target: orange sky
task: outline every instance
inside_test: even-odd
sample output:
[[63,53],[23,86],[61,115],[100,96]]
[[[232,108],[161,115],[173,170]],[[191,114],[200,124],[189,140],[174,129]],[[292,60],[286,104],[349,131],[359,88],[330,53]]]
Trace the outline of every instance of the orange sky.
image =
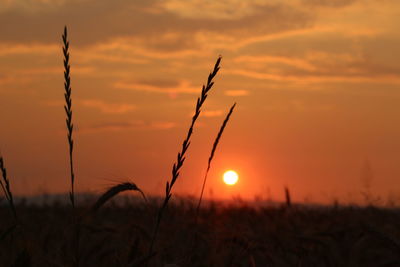
[[[76,186],[78,191],[99,192],[112,183],[131,179],[148,194],[162,192],[194,112],[195,101],[218,55],[223,55],[222,67],[198,122],[187,158],[174,193],[198,195],[214,138],[231,104],[238,103],[219,145],[212,164],[205,196],[230,198],[240,193],[245,199],[257,196],[281,200],[285,184],[291,189],[294,200],[329,202],[336,198],[344,202],[359,201],[366,184],[361,173],[367,161],[374,175],[370,183],[372,193],[384,198],[400,198],[400,87],[400,30],[400,1],[396,0],[162,0],[115,1],[97,0],[0,0],[0,150],[5,160],[14,192],[21,195],[48,192],[67,192],[69,188],[67,146],[64,111],[61,36],[64,25],[68,25],[71,45],[72,91],[75,131]],[[227,169],[236,169],[242,177],[237,186],[228,188],[222,184],[222,172]]]

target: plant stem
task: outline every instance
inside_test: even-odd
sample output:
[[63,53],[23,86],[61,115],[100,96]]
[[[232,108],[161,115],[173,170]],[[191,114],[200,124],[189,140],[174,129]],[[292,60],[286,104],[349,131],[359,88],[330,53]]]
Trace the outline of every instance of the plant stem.
[[64,84],[65,92],[64,94],[66,103],[64,107],[66,114],[66,124],[68,132],[67,135],[69,147],[69,153],[70,173],[71,183],[70,200],[73,208],[75,208],[75,204],[74,185],[75,178],[73,164],[73,150],[74,144],[72,135],[73,135],[72,111],[72,106],[70,78],[69,52],[69,43],[67,35],[67,27],[65,26],[63,35],[62,36],[63,44],[64,66],[64,77],[65,81]]
[[223,122],[219,131],[213,145],[210,156],[208,160],[208,164],[205,176],[203,182],[201,193],[200,195],[198,204],[196,210],[196,221],[198,215],[202,199],[206,182],[207,178],[211,165],[212,160],[214,156],[217,146],[224,130],[236,105],[236,103],[234,103],[230,109],[224,121]]
[[151,255],[153,251],[154,244],[157,237],[161,220],[164,212],[172,195],[172,188],[179,176],[179,172],[184,162],[186,152],[190,144],[190,139],[192,135],[195,123],[201,112],[201,108],[207,97],[210,90],[214,84],[213,79],[216,75],[220,67],[221,57],[218,57],[214,67],[213,71],[209,74],[206,86],[203,85],[200,97],[197,100],[194,117],[192,117],[192,121],[185,139],[183,142],[181,150],[177,156],[177,160],[174,164],[172,170],[172,176],[171,180],[166,183],[165,197],[163,203],[158,211],[156,222],[150,245],[149,251],[149,255]]

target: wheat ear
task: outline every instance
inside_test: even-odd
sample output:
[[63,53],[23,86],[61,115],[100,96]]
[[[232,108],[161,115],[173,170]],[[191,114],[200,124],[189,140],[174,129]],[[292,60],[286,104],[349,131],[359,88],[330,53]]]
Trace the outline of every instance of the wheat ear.
[[213,79],[217,74],[220,67],[221,57],[218,57],[213,70],[208,77],[207,84],[203,85],[200,97],[197,100],[195,111],[194,115],[186,137],[182,144],[181,150],[177,156],[177,161],[173,165],[172,172],[172,176],[171,180],[166,182],[165,197],[163,203],[159,209],[154,230],[149,250],[149,255],[152,255],[153,248],[158,232],[159,227],[162,217],[164,211],[172,195],[172,188],[179,176],[179,172],[185,160],[185,155],[188,148],[190,144],[190,139],[192,135],[195,123],[201,112],[201,108],[207,97],[209,92],[214,84]]
[[69,43],[67,33],[67,26],[64,27],[64,32],[62,36],[63,45],[64,65],[64,84],[65,94],[64,92],[65,100],[65,104],[64,108],[66,113],[66,120],[67,132],[68,130],[67,136],[69,147],[70,176],[71,180],[71,190],[69,195],[72,206],[75,207],[75,203],[74,186],[75,178],[73,164],[73,149],[74,145],[73,136],[72,109],[71,88],[70,74],[69,53]]
[[215,152],[221,137],[225,128],[236,105],[236,103],[234,103],[230,109],[225,119],[222,124],[220,129],[215,140],[211,151],[210,156],[208,160],[208,164],[204,179],[198,204],[196,210],[196,218],[197,218],[202,199],[206,182],[207,178],[211,165],[212,160],[214,156]]
[[136,191],[140,192],[146,202],[147,200],[142,190],[137,187],[136,184],[129,182],[124,182],[126,183],[121,183],[111,187],[105,192],[103,193],[92,207],[90,211],[95,212],[108,201],[115,196],[120,193],[126,191]]

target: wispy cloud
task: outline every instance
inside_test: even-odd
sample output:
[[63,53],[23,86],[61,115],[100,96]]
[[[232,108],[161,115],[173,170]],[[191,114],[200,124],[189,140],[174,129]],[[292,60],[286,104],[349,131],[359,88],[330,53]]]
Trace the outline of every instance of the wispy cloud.
[[158,121],[160,122],[154,122],[150,123],[149,128],[154,129],[166,130],[169,129],[176,127],[176,123],[172,122],[162,121]]
[[119,103],[107,103],[101,100],[93,99],[84,99],[86,100],[81,100],[77,103],[85,107],[94,108],[99,110],[103,113],[112,114],[120,114],[127,113],[136,109],[136,106],[131,104]]
[[[161,2],[153,0],[140,0],[133,2],[122,0],[115,0],[112,4],[105,0],[63,1],[35,1],[23,0],[19,1],[8,1],[1,10],[0,24],[5,25],[0,40],[8,40],[30,42],[40,39],[48,43],[56,40],[48,32],[57,32],[66,22],[74,32],[74,38],[70,40],[77,45],[86,45],[104,42],[113,38],[134,36],[141,40],[148,40],[148,45],[162,50],[169,47],[170,52],[177,47],[184,50],[193,46],[191,36],[197,32],[225,32],[231,35],[251,36],[256,33],[251,29],[257,29],[265,34],[297,29],[306,25],[312,20],[311,16],[299,8],[295,8],[291,5],[275,1],[243,1],[235,0],[235,5],[230,1],[200,1],[194,0],[182,1],[170,0]],[[23,29],[29,29],[29,34]],[[14,2],[24,3],[18,5]]]
[[360,1],[361,0],[301,0],[300,3],[306,6],[310,7],[329,7],[340,8],[348,6]]
[[25,44],[13,42],[2,42],[4,43],[0,43],[0,56],[11,55],[35,54],[40,55],[52,55],[59,54],[60,52],[60,46],[53,44],[45,44],[41,43],[31,44]]
[[78,131],[82,134],[102,132],[113,131],[117,132],[134,129],[141,130],[168,130],[173,128],[177,126],[176,122],[162,121],[146,121],[139,120],[135,121],[131,121],[111,122],[106,122],[94,124],[93,125],[80,127]]
[[[73,103],[81,107],[96,109],[105,114],[123,114],[128,113],[137,109],[136,105],[124,103],[109,103],[102,100],[96,99],[76,99]],[[42,102],[43,104],[44,105],[52,107],[62,107],[65,103],[61,100],[47,100]]]
[[303,82],[316,83],[331,82],[336,83],[340,82],[357,83],[377,83],[396,84],[400,84],[400,75],[386,74],[370,76],[365,75],[342,75],[334,74],[330,75],[306,74],[272,74],[263,72],[251,71],[243,69],[237,69],[226,71],[232,74],[243,76],[250,78],[262,80],[270,80],[284,82]]
[[47,10],[47,11],[62,7],[67,1],[65,0],[20,0],[16,1],[10,0],[0,0],[0,12],[3,12],[9,10],[17,10],[32,14],[33,13]]
[[120,89],[125,89],[129,90],[142,91],[160,93],[168,94],[171,97],[175,97],[180,94],[199,94],[199,88],[194,86],[189,82],[184,80],[178,81],[174,81],[166,80],[164,81],[160,80],[156,80],[152,82],[141,81],[135,82],[116,82],[114,85],[115,88]]
[[264,109],[269,111],[288,112],[328,112],[333,110],[337,108],[334,104],[318,103],[313,103],[298,99],[294,99],[283,103],[272,103],[264,106]]
[[190,0],[167,0],[160,3],[158,6],[167,11],[178,15],[185,18],[198,19],[203,19],[205,18],[217,20],[233,20],[251,16],[259,12],[258,8],[271,4],[274,1],[257,1],[249,0],[245,1],[237,0],[204,1]]
[[[205,110],[202,112],[202,116],[207,117],[218,117],[223,115],[223,111],[221,110]],[[193,114],[189,114],[192,116],[193,116]]]
[[348,52],[328,52],[315,49],[296,56],[251,55],[239,56],[232,61],[234,65],[226,70],[227,73],[239,75],[254,79],[278,81],[283,82],[338,82],[361,83],[371,82],[372,83],[399,83],[400,77],[400,68],[390,62],[380,62],[369,57],[369,55],[362,51]]
[[240,56],[236,57],[233,61],[236,63],[247,64],[261,64],[259,63],[266,64],[282,64],[287,65],[306,70],[313,71],[317,70],[316,66],[315,66],[308,61],[300,58],[291,57],[279,56],[267,56],[269,55],[264,56],[260,55],[256,56],[247,55],[249,56]]
[[249,95],[249,91],[247,90],[243,90],[244,89],[240,90],[225,90],[224,93],[225,95],[230,96],[245,96]]
[[78,129],[78,133],[82,134],[91,133],[103,132],[112,131],[122,131],[137,128],[143,128],[145,123],[142,121],[127,121],[123,122],[107,122],[99,123],[87,126],[82,126]]

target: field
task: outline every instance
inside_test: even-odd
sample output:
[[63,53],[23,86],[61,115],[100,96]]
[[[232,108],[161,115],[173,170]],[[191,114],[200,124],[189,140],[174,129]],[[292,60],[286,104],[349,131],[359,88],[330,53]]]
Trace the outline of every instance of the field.
[[[161,198],[146,198],[140,187],[131,182],[124,182],[111,187],[99,196],[85,198],[75,193],[74,150],[74,133],[72,95],[70,79],[69,44],[66,26],[63,35],[65,117],[68,146],[70,186],[69,195],[63,198],[69,202],[50,202],[39,205],[14,199],[10,180],[2,154],[0,155],[1,185],[4,198],[0,199],[0,266],[148,266],[199,266],[251,266],[400,266],[400,209],[369,206],[364,207],[335,205],[329,206],[291,204],[289,188],[285,188],[286,204],[237,201],[231,202],[201,202],[208,174],[217,147],[236,105],[233,103],[223,122],[212,146],[200,196],[195,198],[177,198],[173,189],[184,163],[195,125],[209,92],[215,84],[213,80],[220,68],[221,56],[217,60],[197,99],[191,123],[173,165],[170,179],[165,182],[165,195]],[[133,192],[143,195],[135,198],[122,194]]]
[[[253,208],[251,203],[238,203],[225,204],[213,202],[203,206],[196,221],[196,205],[191,199],[179,199],[172,201],[166,210],[154,248],[154,252],[149,258],[148,254],[154,222],[160,203],[154,199],[147,202],[127,198],[118,204],[111,202],[94,213],[82,207],[89,206],[90,200],[80,206],[77,210],[82,219],[79,228],[79,242],[76,244],[76,227],[70,206],[58,204],[44,205],[30,205],[22,203],[16,206],[20,219],[20,224],[0,240],[0,257],[2,266],[77,266],[77,258],[80,266],[144,266],[147,262],[149,266],[400,266],[400,210],[371,207],[320,206],[278,205]],[[3,234],[13,223],[8,206],[2,205],[0,211],[0,229]]]

